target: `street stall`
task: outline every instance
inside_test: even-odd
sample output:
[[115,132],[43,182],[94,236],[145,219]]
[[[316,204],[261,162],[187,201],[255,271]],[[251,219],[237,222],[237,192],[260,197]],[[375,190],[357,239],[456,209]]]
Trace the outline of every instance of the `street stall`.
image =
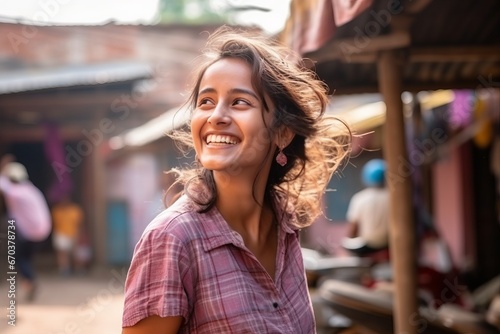
[[[500,78],[500,3],[494,0],[480,1],[422,0],[404,1],[382,0],[338,1],[333,0],[303,1],[293,0],[291,4],[289,18],[280,38],[303,57],[309,60],[309,64],[328,85],[333,95],[378,92],[382,94],[387,110],[384,131],[385,136],[383,153],[388,165],[388,183],[391,191],[390,234],[391,259],[394,269],[394,328],[396,333],[416,333],[419,329],[416,272],[416,230],[413,211],[411,173],[406,170],[403,161],[408,161],[407,136],[405,129],[402,92],[416,93],[441,89],[489,90],[498,93]],[[489,114],[499,112],[494,105]],[[456,219],[466,220],[467,213]],[[464,222],[464,227],[470,226],[471,222]]]

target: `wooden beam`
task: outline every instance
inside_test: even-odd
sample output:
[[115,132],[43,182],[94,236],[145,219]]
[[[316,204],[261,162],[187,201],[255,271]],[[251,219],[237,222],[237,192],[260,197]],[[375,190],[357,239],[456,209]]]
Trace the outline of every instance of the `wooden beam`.
[[0,96],[0,108],[10,108],[23,107],[27,108],[31,107],[44,108],[52,108],[74,106],[85,107],[98,105],[109,104],[114,100],[121,97],[123,95],[131,95],[123,92],[110,92],[106,93],[102,92],[82,92],[63,95],[55,94],[46,94],[42,95],[34,94],[13,94]]
[[[456,79],[450,80],[450,78],[445,77],[440,81],[433,82],[429,81],[422,82],[416,81],[404,81],[402,87],[403,91],[416,92],[428,90],[453,89],[474,89],[479,88],[488,82],[500,82],[500,72],[495,74],[491,78],[488,76],[483,76],[483,81],[476,77],[468,79]],[[350,82],[327,82],[327,84],[335,95],[362,94],[365,93],[377,93],[380,91],[377,82],[366,82],[361,85],[354,85]]]
[[361,33],[353,38],[335,39],[325,45],[324,47],[317,51],[306,54],[305,57],[310,58],[316,62],[323,62],[340,59],[345,62],[351,62],[353,57],[355,57],[360,54],[376,52],[383,50],[388,50],[408,47],[411,41],[410,34],[404,31],[397,31],[390,34],[371,37]]
[[95,113],[110,110],[112,114],[118,117],[123,116],[129,117],[136,112],[145,115],[145,118],[150,118],[149,113],[153,114],[153,117],[175,105],[170,100],[165,101],[158,99],[151,99],[147,98],[140,100],[130,99],[130,95],[125,94],[106,98],[96,96],[95,100],[92,94],[67,99],[53,98],[47,96],[31,98],[21,98],[17,97],[10,99],[0,99],[0,119],[8,119],[20,121],[26,113],[32,115],[35,121],[39,121],[45,118],[57,118],[70,120],[76,116],[80,115],[82,119],[89,118]]
[[[410,82],[408,81],[403,84],[403,91],[417,92],[427,90],[453,89],[475,89],[480,88],[484,84],[480,79],[476,77],[477,78],[463,79],[457,79],[450,81],[443,80],[435,82]],[[489,81],[489,77],[487,82],[500,82],[500,75],[492,77],[492,81]]]
[[441,63],[436,63],[432,71],[431,76],[431,81],[435,82],[440,81],[444,74],[442,73],[444,72],[446,67],[446,63],[439,62]]
[[412,47],[409,51],[409,61],[413,63],[418,62],[481,62],[487,60],[500,61],[500,46],[496,45],[486,46],[469,46],[464,45],[460,46],[432,47]]
[[[500,62],[500,46],[449,46],[445,47],[409,47],[407,52],[409,63],[453,63],[480,62]],[[354,52],[342,54],[340,51],[332,51],[333,46],[328,50],[322,50],[306,55],[313,61],[317,63],[338,60],[348,63],[376,63],[378,50],[355,48],[350,49],[351,43],[346,49]]]
[[415,77],[417,77],[417,80],[421,82],[428,82],[430,79],[433,72],[433,64],[431,63],[422,63],[418,68],[418,70],[416,74],[415,72]]
[[461,77],[468,78],[472,77],[479,72],[476,70],[478,70],[479,64],[474,62],[468,62],[463,65],[458,72],[458,73],[457,77]]
[[450,82],[454,81],[457,76],[457,74],[462,64],[462,63],[455,62],[451,64],[450,65],[444,74],[443,73],[442,80],[444,80],[446,82]]
[[413,221],[413,213],[411,193],[411,173],[407,172],[407,166],[403,166],[403,161],[408,161],[407,156],[402,103],[401,96],[403,90],[401,73],[402,57],[399,57],[397,51],[381,51],[378,63],[378,69],[379,87],[387,107],[386,116],[386,122],[384,126],[384,157],[388,164],[387,179],[390,195],[390,252],[395,286],[394,305],[394,333],[416,334],[419,315],[418,311],[416,271],[416,231]]
[[[41,126],[27,127],[18,127],[10,125],[8,126],[0,126],[0,141],[5,142],[28,142],[43,141],[46,137],[46,133],[45,129]],[[64,126],[59,129],[60,133],[59,134],[63,141],[70,141],[79,140],[84,138],[82,131],[82,126]]]
[[368,53],[364,53],[352,54],[350,55],[348,63],[355,64],[374,64],[377,62],[378,54],[377,52],[366,52]]
[[490,61],[486,60],[484,61],[479,63],[477,72],[475,73],[477,76],[481,75],[485,76],[494,75],[500,73],[500,61],[498,62]]

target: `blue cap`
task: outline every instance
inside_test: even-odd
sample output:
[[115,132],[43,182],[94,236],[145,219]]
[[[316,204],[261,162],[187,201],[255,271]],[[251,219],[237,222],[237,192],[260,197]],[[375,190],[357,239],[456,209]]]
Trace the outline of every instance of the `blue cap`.
[[380,186],[384,185],[385,178],[386,164],[384,160],[380,159],[372,159],[365,164],[362,170],[362,179],[365,186]]

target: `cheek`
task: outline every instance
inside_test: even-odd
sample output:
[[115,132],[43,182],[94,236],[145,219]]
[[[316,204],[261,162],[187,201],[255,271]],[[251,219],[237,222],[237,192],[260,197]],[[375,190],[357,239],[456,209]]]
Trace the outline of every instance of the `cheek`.
[[268,145],[271,141],[269,133],[269,130],[263,125],[260,127],[255,129],[254,132],[253,138],[254,142],[255,142],[262,145]]
[[[271,149],[272,142],[269,134],[268,129],[265,128],[263,124],[260,127],[253,129],[251,138],[249,138],[251,141],[251,146],[247,149],[254,151],[259,156],[267,152]],[[249,151],[246,153],[250,154]]]

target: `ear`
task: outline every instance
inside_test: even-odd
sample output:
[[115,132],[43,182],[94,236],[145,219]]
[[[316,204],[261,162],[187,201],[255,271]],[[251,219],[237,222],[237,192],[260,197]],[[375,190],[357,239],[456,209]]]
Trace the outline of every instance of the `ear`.
[[295,133],[289,128],[285,126],[282,126],[278,129],[277,134],[275,140],[275,144],[279,147],[277,148],[283,149],[289,145],[293,139],[295,135]]

